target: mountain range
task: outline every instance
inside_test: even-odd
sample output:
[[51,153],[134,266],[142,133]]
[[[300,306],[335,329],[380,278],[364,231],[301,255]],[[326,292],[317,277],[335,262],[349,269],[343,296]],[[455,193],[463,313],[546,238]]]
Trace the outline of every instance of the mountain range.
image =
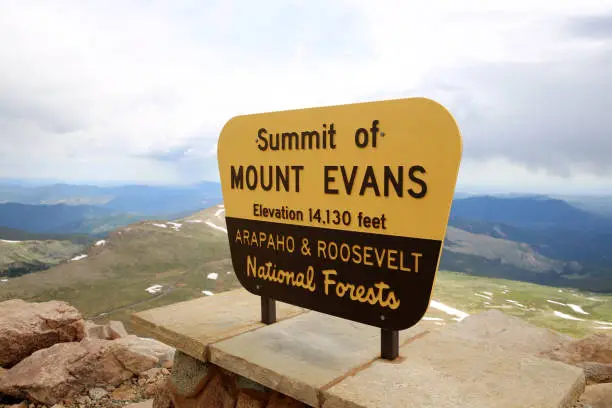
[[[440,268],[485,277],[505,278],[561,287],[570,287],[600,292],[612,292],[612,217],[602,210],[606,201],[612,206],[612,197],[602,197],[597,200],[598,206],[592,210],[593,200],[563,199],[539,195],[476,195],[458,193],[453,202]],[[137,186],[103,187],[60,184],[39,187],[0,183],[0,201],[21,200],[21,202],[7,202],[0,204],[0,240],[57,240],[86,246],[117,232],[127,226],[152,225],[158,220],[181,220],[205,208],[213,208],[222,202],[219,183],[202,183],[190,186]],[[46,268],[36,261],[32,259],[32,272]],[[149,250],[156,251],[154,244]]]
[[148,219],[172,219],[181,217],[211,206],[222,201],[221,189],[219,183],[203,182],[194,185],[184,186],[142,186],[138,185],[111,187],[102,187],[83,185],[58,184],[39,186],[31,186],[12,183],[0,183],[0,226],[36,233],[85,234],[99,236],[130,223]]

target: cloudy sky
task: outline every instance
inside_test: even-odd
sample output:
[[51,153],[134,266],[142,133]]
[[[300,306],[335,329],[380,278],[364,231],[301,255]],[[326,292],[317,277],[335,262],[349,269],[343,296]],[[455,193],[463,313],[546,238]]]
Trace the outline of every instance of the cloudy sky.
[[202,180],[217,180],[216,139],[226,120],[238,114],[426,95],[446,105],[458,122],[464,138],[464,152],[458,187],[463,190],[542,192],[612,192],[612,0],[414,1],[327,0],[191,1],[60,1],[0,0],[0,177],[99,182],[187,183]]

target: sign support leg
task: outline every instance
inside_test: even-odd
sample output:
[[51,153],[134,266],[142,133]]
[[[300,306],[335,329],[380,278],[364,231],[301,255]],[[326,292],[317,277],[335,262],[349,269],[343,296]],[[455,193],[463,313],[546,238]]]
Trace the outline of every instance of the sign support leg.
[[389,360],[393,360],[398,357],[399,353],[399,332],[396,330],[385,329],[381,329],[381,358]]
[[276,307],[275,300],[271,298],[267,297],[261,296],[261,309],[262,323],[267,324],[271,324],[276,322]]

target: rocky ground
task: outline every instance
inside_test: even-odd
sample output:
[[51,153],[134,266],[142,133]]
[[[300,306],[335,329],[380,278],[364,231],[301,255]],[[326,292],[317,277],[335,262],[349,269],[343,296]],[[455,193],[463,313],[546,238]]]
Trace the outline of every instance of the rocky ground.
[[10,406],[22,408],[64,407],[69,408],[108,407],[118,408],[129,404],[145,402],[148,406],[170,374],[174,357],[174,349],[153,339],[142,338],[128,334],[122,324],[114,321],[104,325],[99,325],[83,320],[78,310],[63,302],[28,303],[21,300],[11,300],[0,303],[0,393],[0,407]]
[[[0,302],[0,408],[120,408],[128,405],[132,408],[174,408],[175,401],[183,401],[175,407],[194,406],[204,408],[220,406],[231,408],[262,407],[286,408],[304,406],[279,394],[257,389],[258,385],[189,357],[158,341],[129,334],[121,323],[114,321],[102,326],[84,320],[78,310],[64,302],[29,303],[21,300]],[[507,316],[498,311],[489,311],[473,317],[464,324],[447,329],[456,337],[478,341],[487,338],[502,349],[506,348],[578,366],[584,370],[587,386],[576,408],[612,408],[612,336],[600,333],[577,339],[530,325],[518,318]]]

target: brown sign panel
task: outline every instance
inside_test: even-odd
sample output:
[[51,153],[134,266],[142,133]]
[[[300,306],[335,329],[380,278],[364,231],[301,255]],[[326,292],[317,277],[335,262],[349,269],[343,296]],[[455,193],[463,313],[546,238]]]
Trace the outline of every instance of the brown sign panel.
[[218,156],[232,261],[239,280],[246,289],[254,294],[386,329],[403,330],[417,323],[427,311],[440,257],[461,157],[461,137],[454,119],[441,105],[423,97],[240,116],[231,119],[222,130],[218,146]]

